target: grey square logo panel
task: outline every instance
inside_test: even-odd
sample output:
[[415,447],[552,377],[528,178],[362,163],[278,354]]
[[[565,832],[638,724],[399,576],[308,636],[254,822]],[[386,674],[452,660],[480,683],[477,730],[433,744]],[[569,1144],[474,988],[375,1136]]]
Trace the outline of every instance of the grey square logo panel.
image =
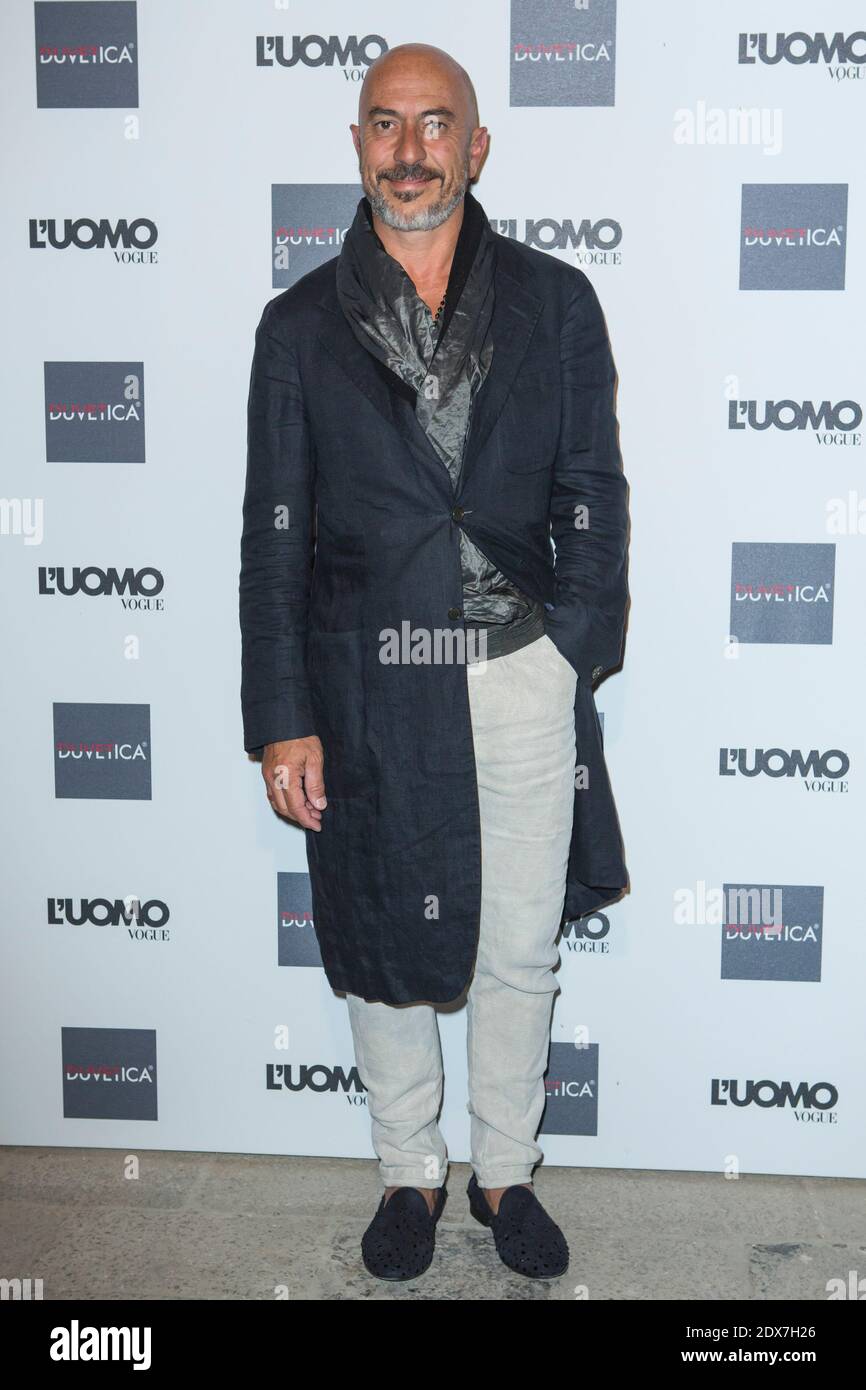
[[726,908],[721,951],[721,979],[744,980],[820,981],[823,932],[823,886],[726,884],[723,889]]
[[137,8],[133,0],[36,0],[34,11],[35,22],[37,106],[41,108],[134,108],[138,105]]
[[364,191],[360,184],[277,184],[272,186],[272,224],[271,245],[273,288],[288,288],[310,271],[339,255],[345,235],[354,218]]
[[848,184],[783,184],[743,184],[742,191],[739,289],[746,290],[844,290],[845,284]]
[[751,643],[831,644],[833,639],[835,545],[831,543],[750,543],[734,542],[732,546],[730,632],[740,642]]
[[549,1134],[598,1135],[598,1096],[599,1048],[596,1042],[579,1047],[566,1043],[551,1043],[548,1070],[545,1077],[546,1102],[540,1132]]
[[63,1118],[121,1119],[126,1120],[158,1120],[156,1037],[155,1029],[62,1027]]
[[46,462],[84,462],[145,463],[145,406],[142,362],[44,362]]
[[283,966],[300,966],[323,967],[317,939],[315,934],[309,874],[300,872],[279,872],[277,878],[278,904],[278,965]]
[[613,106],[615,102],[616,0],[512,0],[510,23],[510,106],[517,107]]
[[91,704],[55,703],[53,707],[55,794],[58,799],[151,799],[150,706],[145,704]]

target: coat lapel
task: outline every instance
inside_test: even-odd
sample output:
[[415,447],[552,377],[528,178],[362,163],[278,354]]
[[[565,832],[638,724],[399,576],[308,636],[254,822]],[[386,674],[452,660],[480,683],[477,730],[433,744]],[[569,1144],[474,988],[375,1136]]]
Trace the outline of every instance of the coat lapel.
[[[510,247],[506,238],[500,238],[495,275],[495,305],[490,327],[494,348],[490,369],[473,404],[463,463],[463,480],[491,432],[525,356],[543,301],[525,288],[509,269]],[[366,396],[390,428],[394,429],[408,446],[431,466],[439,483],[451,493],[450,476],[415,415],[414,407],[403,382],[359,343],[342,313],[333,280],[329,280],[328,287],[318,304],[327,312],[317,332],[318,340],[358,390]]]

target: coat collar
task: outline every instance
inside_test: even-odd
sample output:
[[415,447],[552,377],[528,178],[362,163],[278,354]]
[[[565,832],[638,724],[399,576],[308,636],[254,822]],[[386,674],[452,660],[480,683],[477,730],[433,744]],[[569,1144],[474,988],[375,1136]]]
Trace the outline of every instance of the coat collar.
[[[464,454],[463,475],[464,483],[473,461],[488,438],[527,351],[543,301],[520,283],[516,252],[509,239],[496,233],[498,244],[494,279],[495,303],[491,326],[494,349],[490,370],[474,402]],[[450,477],[414,413],[415,393],[357,341],[339,306],[334,277],[329,277],[326,290],[317,303],[326,311],[316,337],[346,375],[411,449],[430,463],[443,489],[452,492]],[[453,310],[480,234],[478,215],[484,217],[483,208],[467,189],[462,226],[449,281],[445,311]]]

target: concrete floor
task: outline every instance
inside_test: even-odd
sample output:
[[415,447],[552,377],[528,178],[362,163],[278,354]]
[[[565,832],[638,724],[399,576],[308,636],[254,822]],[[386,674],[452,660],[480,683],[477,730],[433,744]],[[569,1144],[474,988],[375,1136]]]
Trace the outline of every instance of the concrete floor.
[[498,1260],[490,1233],[469,1216],[465,1190],[470,1168],[453,1163],[432,1266],[419,1280],[394,1286],[367,1275],[360,1260],[359,1243],[381,1194],[375,1162],[359,1160],[142,1151],[138,1178],[123,1176],[128,1150],[0,1147],[0,1277],[42,1278],[44,1299],[165,1299],[270,1300],[281,1295],[293,1300],[707,1300],[826,1300],[828,1279],[866,1278],[866,1206],[863,1181],[746,1175],[732,1182],[716,1174],[542,1167],[535,1176],[536,1192],[566,1233],[572,1264],[562,1279],[540,1283],[513,1274]]

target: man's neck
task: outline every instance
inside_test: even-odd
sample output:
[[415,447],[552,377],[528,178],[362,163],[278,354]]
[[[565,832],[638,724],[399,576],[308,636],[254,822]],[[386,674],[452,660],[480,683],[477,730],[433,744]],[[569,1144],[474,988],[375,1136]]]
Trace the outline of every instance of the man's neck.
[[383,222],[374,212],[372,216],[373,227],[388,254],[398,261],[415,285],[422,287],[447,283],[464,216],[464,200],[461,200],[448,219],[438,227],[427,231],[398,230]]

